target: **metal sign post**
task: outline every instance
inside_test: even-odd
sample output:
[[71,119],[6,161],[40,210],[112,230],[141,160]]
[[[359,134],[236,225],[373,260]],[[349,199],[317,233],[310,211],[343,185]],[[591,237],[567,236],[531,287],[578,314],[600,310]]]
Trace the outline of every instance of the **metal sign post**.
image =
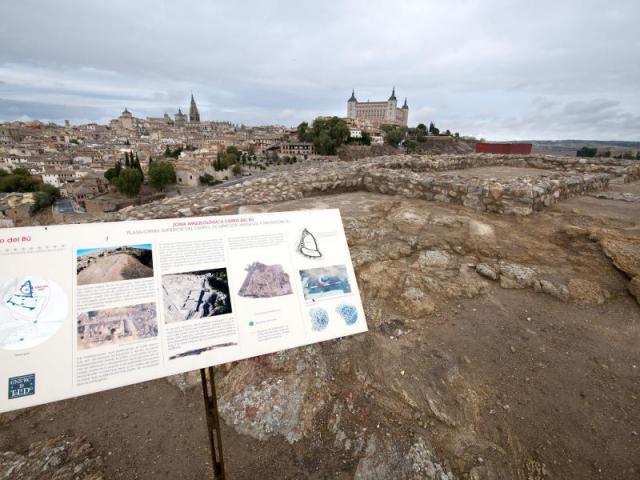
[[[220,424],[218,410],[213,366],[200,369],[202,386],[204,398],[206,417],[209,437],[213,471],[213,478],[216,480],[225,480],[225,470],[224,466]],[[207,369],[209,380],[207,383]]]

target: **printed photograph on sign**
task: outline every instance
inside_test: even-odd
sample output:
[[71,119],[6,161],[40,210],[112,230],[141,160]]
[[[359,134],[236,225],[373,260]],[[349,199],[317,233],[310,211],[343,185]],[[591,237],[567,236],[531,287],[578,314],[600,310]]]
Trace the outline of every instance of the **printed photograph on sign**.
[[226,268],[214,269],[163,275],[162,282],[163,299],[165,318],[165,323],[173,323],[231,313],[232,311],[227,272]]
[[338,295],[351,293],[352,289],[349,280],[346,267],[343,265],[336,265],[334,266],[300,270],[300,276],[305,300],[313,300]]
[[238,293],[240,297],[268,298],[292,294],[289,275],[284,271],[283,266],[279,264],[267,265],[257,261],[245,267],[245,279]]
[[130,306],[110,308],[79,313],[77,323],[77,342],[79,351],[102,346],[123,344],[138,340],[157,337],[158,329],[155,303],[146,303]]
[[127,245],[115,247],[100,247],[77,250],[77,282],[79,286],[93,284],[153,277],[153,257],[151,244],[142,244],[140,245]]
[[225,343],[217,344],[204,347],[190,350],[177,354],[170,356],[168,360],[173,360],[181,358],[193,356],[197,356],[203,353],[223,348],[237,346],[237,343],[233,342],[229,342]]
[[64,291],[57,283],[43,278],[31,276],[26,276],[21,278],[0,279],[0,348],[11,350],[29,348],[33,347],[45,341],[55,334],[63,324],[68,312],[67,296]]

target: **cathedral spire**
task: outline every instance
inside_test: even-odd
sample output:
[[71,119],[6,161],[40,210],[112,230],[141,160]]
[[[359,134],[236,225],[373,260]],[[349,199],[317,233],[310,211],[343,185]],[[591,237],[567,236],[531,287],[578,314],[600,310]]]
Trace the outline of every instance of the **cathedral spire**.
[[405,96],[403,107],[402,105],[402,109],[407,109],[409,108],[407,103],[407,99]]
[[189,116],[190,122],[200,122],[200,117],[198,109],[194,98],[193,93],[191,93],[191,97],[190,108]]
[[397,99],[395,95],[395,87],[394,85],[391,96],[389,97],[389,101],[397,101]]
[[357,100],[355,96],[355,91],[356,90],[352,89],[352,94],[348,101],[349,102],[357,102]]

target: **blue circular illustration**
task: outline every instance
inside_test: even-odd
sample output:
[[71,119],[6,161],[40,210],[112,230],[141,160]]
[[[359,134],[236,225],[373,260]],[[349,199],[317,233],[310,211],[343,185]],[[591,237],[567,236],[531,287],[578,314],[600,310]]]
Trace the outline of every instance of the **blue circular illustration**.
[[329,316],[326,310],[322,308],[317,307],[311,309],[309,312],[313,331],[320,331],[324,330],[327,326],[329,322]]
[[347,325],[351,325],[355,324],[358,318],[358,312],[355,306],[350,304],[342,303],[336,309],[337,313],[341,316]]

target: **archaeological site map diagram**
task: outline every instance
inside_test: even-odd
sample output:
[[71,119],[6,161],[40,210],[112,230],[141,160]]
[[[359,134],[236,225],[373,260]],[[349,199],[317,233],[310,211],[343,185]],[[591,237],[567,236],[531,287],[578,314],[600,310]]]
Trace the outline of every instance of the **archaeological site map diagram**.
[[26,277],[3,281],[0,285],[0,289],[2,301],[0,305],[0,348],[10,350],[29,348],[43,342],[56,333],[61,326],[67,314],[67,297],[63,290],[54,282],[36,277]]
[[364,332],[368,329],[339,210],[312,210],[101,223],[0,229],[0,385],[0,413],[12,410],[83,395]]

